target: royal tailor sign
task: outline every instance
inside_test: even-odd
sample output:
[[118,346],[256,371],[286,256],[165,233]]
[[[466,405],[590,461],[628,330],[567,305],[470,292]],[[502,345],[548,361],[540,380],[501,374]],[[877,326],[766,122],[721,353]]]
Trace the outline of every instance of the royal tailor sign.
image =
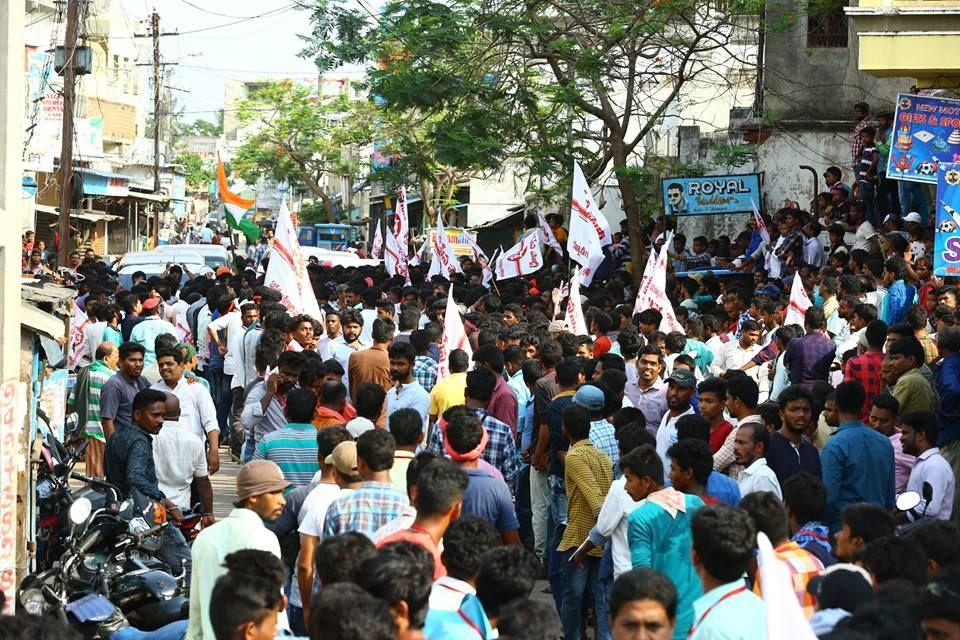
[[662,191],[665,215],[704,215],[751,212],[756,204],[761,201],[759,179],[759,174],[742,174],[744,175],[711,176],[688,178],[669,178],[662,180]]
[[887,169],[888,178],[937,184],[938,166],[942,163],[952,163],[960,161],[960,100],[905,94],[899,94],[892,133],[889,141],[891,145]]
[[937,204],[936,208],[934,254],[934,275],[939,277],[960,275],[960,162],[956,163],[941,164],[938,169]]

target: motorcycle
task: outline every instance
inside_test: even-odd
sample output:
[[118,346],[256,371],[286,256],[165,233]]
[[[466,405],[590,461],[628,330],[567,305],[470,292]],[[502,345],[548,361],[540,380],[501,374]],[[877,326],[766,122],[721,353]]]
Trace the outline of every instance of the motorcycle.
[[[73,472],[76,463],[83,458],[88,442],[84,441],[77,447],[67,446],[59,441],[52,432],[47,432],[41,447],[36,489],[38,516],[37,543],[37,565],[43,570],[52,566],[65,550],[64,541],[69,534],[70,524],[67,514],[69,508],[79,497],[88,499],[94,509],[118,509],[122,501],[122,496],[116,487],[100,479],[92,478]],[[70,479],[81,481],[83,486],[71,490]]]
[[71,528],[67,549],[53,568],[25,577],[18,593],[18,603],[24,611],[36,615],[54,615],[76,627],[88,638],[108,638],[119,629],[131,626],[150,632],[188,617],[189,602],[186,596],[186,571],[183,566],[176,578],[166,571],[164,564],[152,556],[160,547],[162,530],[167,526],[163,506],[135,497],[122,501],[118,510],[105,507],[95,510],[90,499],[80,496],[69,506],[68,515]]
[[[897,531],[898,535],[904,535],[922,523],[927,516],[927,510],[933,497],[933,490],[932,485],[928,482],[924,482],[922,488],[922,496],[914,491],[907,491],[897,496],[895,504],[898,511],[902,513],[907,514],[913,519],[908,522],[897,526]],[[918,513],[916,508],[922,503],[924,505],[922,511]]]

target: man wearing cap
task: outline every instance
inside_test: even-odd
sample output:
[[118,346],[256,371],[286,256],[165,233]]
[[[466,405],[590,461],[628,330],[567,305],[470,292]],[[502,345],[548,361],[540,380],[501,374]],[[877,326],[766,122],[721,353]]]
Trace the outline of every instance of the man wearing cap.
[[662,460],[665,468],[669,468],[670,460],[667,455],[668,449],[678,441],[676,423],[682,416],[695,414],[691,403],[696,389],[696,380],[693,373],[684,369],[676,369],[667,380],[667,389],[666,396],[668,409],[661,421],[659,428],[656,433],[656,449]]
[[812,631],[819,637],[823,637],[832,631],[840,621],[850,616],[860,605],[872,602],[874,595],[872,579],[868,571],[859,565],[847,563],[838,563],[827,568],[824,573],[811,579],[807,586],[807,592],[816,599],[816,611],[809,620]]
[[160,381],[160,377],[156,362],[155,341],[158,336],[164,334],[169,334],[176,337],[176,328],[169,322],[159,317],[159,307],[162,300],[158,297],[149,297],[142,304],[141,320],[131,331],[130,341],[140,344],[145,349],[143,375],[152,384]]
[[573,397],[572,403],[585,408],[589,413],[591,422],[589,436],[590,440],[599,451],[607,456],[615,465],[619,459],[619,447],[614,432],[614,427],[605,417],[606,395],[604,388],[591,383],[587,383],[580,386]]
[[[283,492],[290,485],[277,465],[269,460],[255,460],[242,466],[237,476],[235,507],[226,518],[205,529],[197,536],[192,548],[193,573],[191,577],[189,625],[186,637],[190,640],[215,640],[216,636],[210,621],[209,610],[210,597],[217,579],[224,574],[223,560],[230,553],[243,549],[257,549],[270,552],[281,559],[280,546],[276,536],[264,526],[264,521],[273,521],[281,516],[285,503]],[[280,614],[280,626],[287,627],[286,614]]]

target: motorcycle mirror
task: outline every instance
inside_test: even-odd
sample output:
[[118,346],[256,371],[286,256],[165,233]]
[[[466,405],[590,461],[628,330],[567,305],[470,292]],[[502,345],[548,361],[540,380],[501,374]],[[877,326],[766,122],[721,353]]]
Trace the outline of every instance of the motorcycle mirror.
[[920,494],[914,491],[908,491],[896,497],[896,508],[900,511],[910,511],[919,505],[921,501],[921,498]]
[[84,524],[87,520],[92,512],[92,503],[87,497],[80,497],[71,504],[68,514],[70,522],[77,526]]

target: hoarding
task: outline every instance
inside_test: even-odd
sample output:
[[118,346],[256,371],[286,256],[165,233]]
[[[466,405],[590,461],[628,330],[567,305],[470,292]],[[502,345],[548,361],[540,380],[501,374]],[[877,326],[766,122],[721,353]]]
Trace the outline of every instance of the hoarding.
[[687,178],[669,178],[662,180],[662,190],[664,211],[665,215],[689,216],[752,212],[755,203],[761,202],[759,179],[759,174],[744,174],[740,175],[710,176]]

